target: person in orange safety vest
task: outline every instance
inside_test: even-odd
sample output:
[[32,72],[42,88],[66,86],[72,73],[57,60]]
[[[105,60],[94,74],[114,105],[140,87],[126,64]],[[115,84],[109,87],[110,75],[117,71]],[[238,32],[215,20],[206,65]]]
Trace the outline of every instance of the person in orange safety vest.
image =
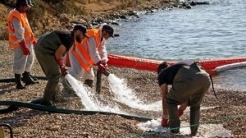
[[30,72],[34,61],[34,57],[33,46],[36,45],[36,40],[33,33],[31,29],[27,18],[26,13],[31,7],[32,5],[31,0],[17,0],[16,3],[16,8],[10,11],[10,12],[7,19],[8,24],[9,42],[9,48],[13,49],[14,53],[14,57],[13,70],[15,77],[16,89],[23,89],[26,87],[22,85],[21,80],[21,73],[23,76],[23,83],[24,81],[26,86],[27,85],[38,83],[37,81],[32,78],[31,79]]
[[76,47],[75,45],[70,49],[69,54],[69,59],[71,66],[69,73],[70,74],[77,79],[82,76],[82,77],[85,81],[85,84],[89,86],[90,87],[92,87],[93,83],[94,76],[93,67],[95,65],[97,65],[100,72],[105,72],[107,69],[108,56],[105,44],[106,44],[106,40],[111,37],[114,37],[114,30],[111,26],[104,24],[102,24],[99,28],[93,29],[88,29],[87,32],[89,38],[84,39],[80,45]]

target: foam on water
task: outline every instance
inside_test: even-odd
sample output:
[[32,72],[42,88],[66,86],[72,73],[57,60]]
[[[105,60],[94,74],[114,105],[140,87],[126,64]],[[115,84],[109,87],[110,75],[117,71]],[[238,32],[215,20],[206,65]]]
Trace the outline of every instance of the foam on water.
[[[202,124],[199,126],[198,133],[195,137],[192,138],[199,138],[197,137],[203,138],[220,137],[233,137],[233,134],[232,136],[231,131],[225,129],[222,124]],[[170,133],[170,129],[162,127],[160,124],[161,122],[161,118],[157,118],[159,119],[153,119],[153,120],[142,123],[137,124],[138,128],[144,131],[148,131],[161,132]],[[180,134],[183,135],[188,135],[190,134],[190,130],[189,123],[187,122],[182,122],[180,130]]]
[[147,111],[147,110],[152,111],[160,111],[161,109],[161,101],[158,101],[150,104],[146,104],[138,98],[135,94],[134,90],[133,90],[129,88],[124,80],[117,77],[113,74],[110,74],[108,77],[109,87],[110,85],[111,92],[113,92],[115,96],[114,100],[115,100],[124,104],[132,108],[134,108]]

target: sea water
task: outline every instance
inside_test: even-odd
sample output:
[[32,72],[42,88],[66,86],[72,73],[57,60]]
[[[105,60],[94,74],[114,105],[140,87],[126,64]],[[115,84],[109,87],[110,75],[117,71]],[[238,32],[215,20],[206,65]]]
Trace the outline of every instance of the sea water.
[[[172,60],[176,61],[191,60],[219,59],[223,58],[240,57],[245,57],[246,45],[246,13],[246,0],[207,0],[211,4],[207,5],[203,5],[193,6],[191,10],[174,8],[171,10],[160,10],[150,14],[139,14],[140,18],[137,18],[120,22],[120,26],[114,26],[115,32],[120,34],[120,37],[112,38],[107,41],[107,48],[110,53],[129,56],[167,61]],[[215,84],[221,88],[225,88],[242,91],[246,91],[246,87],[245,83],[246,79],[246,71],[245,68],[242,70],[235,70],[227,72],[227,71],[215,78]]]

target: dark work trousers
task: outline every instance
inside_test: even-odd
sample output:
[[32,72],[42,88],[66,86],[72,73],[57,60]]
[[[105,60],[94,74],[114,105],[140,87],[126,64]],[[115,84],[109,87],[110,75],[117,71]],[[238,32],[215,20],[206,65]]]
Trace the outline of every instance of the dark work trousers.
[[190,110],[191,108],[190,117],[190,122],[192,134],[197,132],[200,116],[200,105],[205,94],[208,90],[210,86],[210,81],[209,74],[208,74],[198,66],[194,67],[195,66],[187,66],[189,65],[180,68],[180,69],[175,76],[173,84],[168,94],[167,95],[167,103],[169,118],[169,122],[170,128],[172,132],[177,133],[179,132],[180,122],[177,106],[189,100]]
[[44,101],[51,101],[55,94],[59,92],[59,80],[61,75],[59,66],[58,65],[55,59],[55,55],[53,54],[47,53],[42,47],[42,45],[36,45],[34,48],[36,56],[37,59],[45,75],[48,80],[48,81],[45,88],[43,98]]

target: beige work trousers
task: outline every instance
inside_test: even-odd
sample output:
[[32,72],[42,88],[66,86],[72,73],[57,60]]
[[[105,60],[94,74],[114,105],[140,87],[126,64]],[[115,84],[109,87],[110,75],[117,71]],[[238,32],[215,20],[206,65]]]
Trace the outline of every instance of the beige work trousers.
[[27,44],[27,46],[30,52],[30,55],[23,55],[22,47],[21,46],[17,48],[14,49],[14,57],[13,70],[14,74],[22,74],[26,71],[27,72],[31,72],[32,64],[33,66],[34,61],[35,53],[34,55],[33,45],[31,44]]

